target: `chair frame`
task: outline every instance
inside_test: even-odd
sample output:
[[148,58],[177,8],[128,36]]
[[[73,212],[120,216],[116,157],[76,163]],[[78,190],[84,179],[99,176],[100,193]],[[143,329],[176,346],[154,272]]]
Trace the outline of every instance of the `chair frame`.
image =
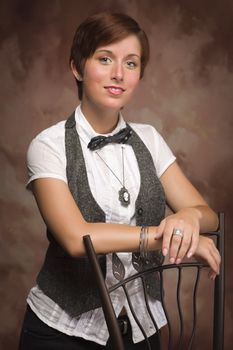
[[[193,326],[189,344],[189,349],[192,349],[196,326],[196,296],[201,269],[207,266],[206,264],[197,262],[184,262],[178,265],[174,264],[167,264],[160,266],[151,268],[145,271],[138,272],[131,276],[117,283],[109,289],[106,286],[103,274],[99,264],[98,259],[93,246],[90,235],[85,235],[83,238],[84,245],[86,250],[87,256],[92,267],[100,297],[103,311],[114,350],[124,350],[123,340],[119,328],[116,315],[110,298],[110,293],[121,286],[123,288],[130,307],[130,300],[125,285],[132,280],[136,278],[141,278],[143,283],[144,292],[146,304],[148,305],[145,289],[145,285],[143,277],[145,275],[156,271],[160,274],[161,284],[161,295],[163,295],[163,276],[162,272],[167,269],[177,269],[179,274],[178,279],[177,299],[178,311],[180,319],[180,328],[179,343],[180,345],[183,331],[183,321],[180,303],[180,291],[181,273],[183,268],[197,268],[194,290],[193,305]],[[216,246],[220,252],[221,258],[220,274],[216,277],[214,285],[214,303],[213,326],[213,350],[224,350],[224,305],[225,289],[224,282],[225,278],[224,261],[225,257],[224,248],[224,233],[225,229],[224,224],[224,213],[219,213],[219,228],[217,231],[204,233],[205,235],[216,238]],[[162,303],[168,322],[169,333],[168,344],[168,349],[171,349],[171,335],[172,331],[169,320],[168,314],[162,298]],[[135,314],[133,315],[147,342],[148,349],[151,349],[148,339]],[[150,314],[155,327],[158,330],[156,323],[154,320],[153,315]],[[134,312],[131,308],[131,312],[134,313]]]

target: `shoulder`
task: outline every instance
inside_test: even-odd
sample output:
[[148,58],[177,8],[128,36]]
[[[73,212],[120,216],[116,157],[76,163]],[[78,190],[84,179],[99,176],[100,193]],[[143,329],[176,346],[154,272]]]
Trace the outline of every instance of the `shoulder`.
[[160,134],[152,125],[139,123],[129,123],[133,130],[136,132],[150,152],[158,175],[160,177],[168,167],[171,164],[175,161],[175,157],[167,144],[163,138]]
[[47,128],[40,132],[31,142],[29,146],[28,151],[29,153],[32,149],[36,149],[39,153],[40,150],[52,148],[57,148],[57,150],[61,150],[64,148],[65,136],[65,119],[64,121],[58,122],[58,123]]
[[65,120],[63,120],[45,129],[36,135],[36,137],[31,141],[54,141],[54,142],[60,139],[63,139],[65,134]]
[[140,123],[136,123],[130,122],[129,124],[132,128],[138,135],[150,150],[151,146],[154,147],[155,143],[159,142],[162,137],[158,131],[156,130],[154,126],[148,124]]
[[159,134],[159,133],[155,128],[155,127],[149,124],[141,123],[130,122],[128,123],[135,131],[143,134],[144,133],[152,133]]

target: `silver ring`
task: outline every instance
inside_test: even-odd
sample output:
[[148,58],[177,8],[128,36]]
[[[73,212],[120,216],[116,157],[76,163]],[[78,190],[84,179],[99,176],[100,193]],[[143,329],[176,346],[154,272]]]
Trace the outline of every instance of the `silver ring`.
[[173,233],[173,235],[176,235],[181,237],[182,239],[183,237],[183,235],[184,231],[182,229],[178,228],[174,228]]

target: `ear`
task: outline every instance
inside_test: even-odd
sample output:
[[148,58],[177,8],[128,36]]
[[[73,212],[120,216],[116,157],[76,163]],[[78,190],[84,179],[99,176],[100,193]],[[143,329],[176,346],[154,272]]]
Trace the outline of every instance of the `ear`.
[[78,72],[76,68],[73,59],[70,64],[70,68],[71,68],[73,74],[78,81],[82,81],[82,77],[81,76]]

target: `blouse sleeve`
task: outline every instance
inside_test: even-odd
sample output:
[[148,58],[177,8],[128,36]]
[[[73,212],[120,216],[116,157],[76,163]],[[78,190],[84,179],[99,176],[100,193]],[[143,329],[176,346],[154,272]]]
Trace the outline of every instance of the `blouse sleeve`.
[[154,158],[156,170],[158,177],[161,177],[162,175],[167,169],[176,159],[176,158],[170,148],[165,141],[161,135],[154,129],[155,139],[156,148],[154,149],[156,150],[155,155],[155,160]]
[[44,135],[41,133],[33,140],[29,146],[27,154],[27,163],[28,175],[27,188],[30,189],[30,185],[33,180],[41,178],[53,178],[62,180],[67,183],[66,170],[66,163],[64,141],[59,137],[51,137]]

